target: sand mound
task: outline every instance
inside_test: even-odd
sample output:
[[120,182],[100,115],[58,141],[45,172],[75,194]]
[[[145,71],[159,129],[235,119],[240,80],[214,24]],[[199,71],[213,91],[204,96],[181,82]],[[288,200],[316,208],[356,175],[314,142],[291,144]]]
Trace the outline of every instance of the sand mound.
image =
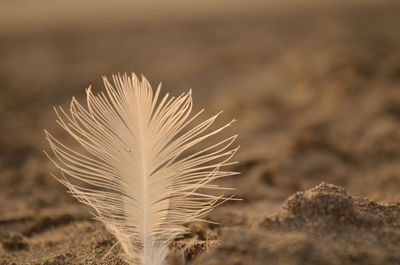
[[397,251],[400,240],[400,204],[382,205],[368,200],[352,197],[341,187],[329,184],[323,183],[313,188],[293,195],[283,204],[284,212],[264,219],[251,227],[233,227],[223,229],[220,246],[207,255],[200,258],[193,264],[221,264],[221,259],[226,264],[306,264],[310,265],[325,264],[339,265],[346,264],[398,264],[400,257],[400,252]]

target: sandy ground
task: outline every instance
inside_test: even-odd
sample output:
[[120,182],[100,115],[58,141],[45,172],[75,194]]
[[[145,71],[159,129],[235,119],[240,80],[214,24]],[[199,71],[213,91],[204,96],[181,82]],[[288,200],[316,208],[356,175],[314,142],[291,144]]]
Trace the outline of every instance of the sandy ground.
[[174,94],[192,87],[197,110],[205,107],[209,115],[224,109],[223,121],[239,119],[228,134],[239,132],[241,149],[237,156],[240,163],[233,168],[243,173],[223,182],[237,189],[236,193],[243,201],[226,203],[206,217],[220,225],[188,224],[193,233],[170,246],[177,253],[170,258],[170,264],[181,264],[183,258],[191,264],[269,264],[273,265],[374,264],[400,264],[400,33],[400,5],[383,1],[363,5],[357,1],[355,5],[294,6],[228,12],[222,17],[217,12],[205,19],[200,16],[149,23],[130,22],[127,18],[86,24],[84,19],[71,21],[64,17],[59,25],[50,20],[42,20],[29,29],[36,17],[17,23],[9,15],[3,17],[12,26],[0,28],[0,245],[0,265],[123,264],[120,247],[111,248],[117,242],[99,222],[92,220],[90,211],[68,195],[64,187],[50,176],[49,171],[56,170],[41,151],[48,148],[44,139],[44,127],[63,139],[65,135],[55,122],[54,105],[66,106],[73,95],[83,99],[85,88],[91,83],[97,91],[102,89],[99,76],[120,72],[142,73],[155,85],[162,80],[165,89]]

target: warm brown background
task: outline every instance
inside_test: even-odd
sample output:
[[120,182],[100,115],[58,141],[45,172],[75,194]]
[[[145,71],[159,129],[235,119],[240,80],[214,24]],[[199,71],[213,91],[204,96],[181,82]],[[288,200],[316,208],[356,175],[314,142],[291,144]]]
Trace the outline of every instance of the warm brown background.
[[[208,115],[224,109],[223,122],[235,117],[238,121],[230,133],[239,132],[241,149],[237,157],[241,162],[235,169],[242,171],[241,175],[226,181],[244,201],[226,204],[207,217],[218,222],[219,226],[191,224],[193,232],[185,241],[175,243],[180,246],[193,238],[197,240],[185,255],[197,264],[400,264],[400,195],[400,5],[395,1],[322,1],[246,1],[245,5],[230,1],[164,1],[157,6],[144,1],[83,1],[74,3],[45,0],[41,1],[4,1],[0,3],[0,265],[23,264],[122,264],[117,247],[101,261],[115,241],[98,222],[92,220],[88,210],[66,194],[64,187],[51,178],[48,172],[55,169],[41,151],[47,148],[43,135],[44,128],[63,138],[63,132],[56,125],[52,106],[57,105],[67,106],[72,95],[83,100],[84,90],[91,83],[97,91],[102,89],[100,76],[120,72],[142,73],[155,85],[162,80],[165,89],[174,94],[192,87],[197,110],[205,106]],[[285,200],[297,191],[308,190],[323,181],[344,187],[349,194],[368,200],[352,198],[341,188],[324,184]]]

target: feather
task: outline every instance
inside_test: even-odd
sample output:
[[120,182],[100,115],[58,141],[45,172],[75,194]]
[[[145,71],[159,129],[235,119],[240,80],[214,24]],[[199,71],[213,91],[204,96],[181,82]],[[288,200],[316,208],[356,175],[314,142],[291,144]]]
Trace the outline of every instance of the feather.
[[79,201],[92,207],[95,215],[117,239],[125,253],[124,257],[129,264],[160,265],[165,263],[171,241],[188,232],[182,224],[193,221],[205,221],[201,218],[222,202],[233,198],[222,195],[213,195],[207,190],[223,190],[228,189],[212,183],[216,179],[236,174],[236,172],[224,171],[223,167],[233,164],[230,160],[238,148],[231,147],[236,135],[201,149],[195,147],[217,134],[230,125],[233,121],[220,128],[211,130],[211,126],[219,114],[193,125],[202,112],[192,115],[192,96],[190,91],[175,98],[167,95],[160,97],[161,83],[154,93],[149,83],[143,76],[141,81],[133,74],[129,75],[113,75],[113,85],[104,77],[105,92],[94,95],[89,87],[86,91],[87,99],[87,107],[83,106],[73,97],[68,113],[60,107],[55,109],[58,118],[57,123],[79,143],[79,148],[68,147],[45,130],[46,137],[54,155],[48,158],[61,170],[62,176],[55,177],[68,188]]

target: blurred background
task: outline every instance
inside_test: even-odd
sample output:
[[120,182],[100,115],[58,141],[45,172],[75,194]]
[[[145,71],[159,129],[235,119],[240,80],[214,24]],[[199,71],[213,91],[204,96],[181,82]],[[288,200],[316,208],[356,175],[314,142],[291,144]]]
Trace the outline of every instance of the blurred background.
[[224,109],[222,122],[237,118],[236,126],[230,133],[239,132],[241,149],[237,158],[242,162],[236,169],[242,171],[242,175],[231,179],[230,185],[236,187],[249,215],[257,216],[257,209],[269,205],[270,212],[276,211],[285,198],[296,191],[307,189],[323,181],[343,186],[354,195],[384,202],[399,201],[400,168],[400,1],[314,1],[310,0],[274,1],[188,1],[178,0],[158,1],[108,1],[104,0],[70,1],[55,1],[1,0],[0,7],[0,221],[9,225],[2,229],[24,229],[9,220],[25,220],[43,214],[70,213],[76,215],[78,204],[65,193],[65,189],[51,178],[48,172],[53,167],[41,151],[47,149],[43,129],[47,129],[56,135],[62,135],[61,128],[56,125],[53,106],[68,106],[72,95],[84,100],[84,89],[91,85],[96,92],[102,90],[101,76],[121,72],[142,74],[155,86],[161,81],[165,90],[174,94],[192,87],[196,109],[206,108],[208,115]]

